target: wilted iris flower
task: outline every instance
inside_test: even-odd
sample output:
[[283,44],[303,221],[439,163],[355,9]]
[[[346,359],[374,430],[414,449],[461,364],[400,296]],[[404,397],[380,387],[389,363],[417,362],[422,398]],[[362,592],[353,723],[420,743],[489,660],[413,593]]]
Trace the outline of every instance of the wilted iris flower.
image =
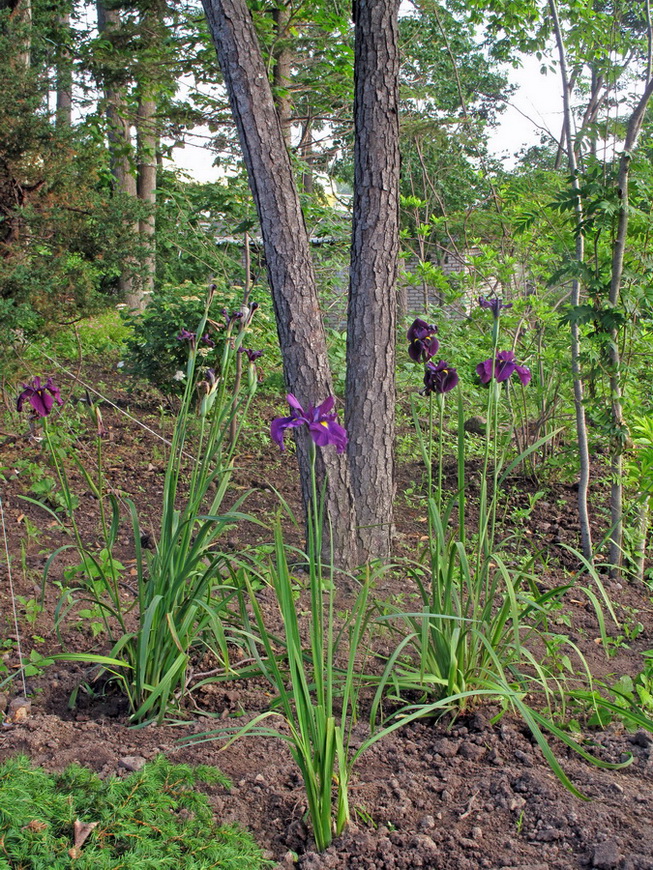
[[34,377],[29,384],[23,384],[24,389],[18,397],[17,402],[17,410],[21,412],[24,402],[28,401],[32,407],[35,414],[41,417],[45,417],[49,415],[55,402],[60,405],[64,405],[61,397],[59,388],[54,384],[52,378],[48,378],[45,384],[42,386],[40,377]]
[[[190,331],[184,328],[183,327],[177,337],[177,341],[187,341],[194,346],[196,339],[196,333]],[[200,341],[209,348],[215,347],[215,343],[207,333],[200,338]]]
[[[494,361],[494,375],[498,383],[506,381],[516,372],[522,384],[525,386],[530,382],[532,376],[530,369],[526,366],[520,365],[515,362],[515,354],[511,351],[502,351],[497,353],[496,359]],[[487,384],[491,381],[493,373],[493,361],[491,357],[490,359],[478,364],[476,368],[476,372],[483,384]]]
[[457,384],[459,379],[458,374],[455,368],[450,366],[446,361],[440,360],[437,365],[429,361],[425,367],[423,396],[432,393],[441,394],[451,391]]
[[194,343],[196,338],[196,334],[184,328],[183,327],[177,336],[177,341],[188,341],[192,344]]
[[278,418],[271,422],[271,438],[284,450],[284,436],[286,430],[306,425],[315,444],[321,447],[331,444],[335,446],[338,453],[342,453],[345,449],[347,442],[347,434],[345,430],[337,421],[337,414],[332,411],[335,401],[334,397],[329,397],[316,407],[309,406],[305,410],[293,394],[287,394],[287,401],[291,408],[291,416]]
[[250,349],[251,348],[240,347],[238,350],[239,353],[245,353],[250,363],[253,363],[263,355],[263,351]]
[[410,342],[408,351],[410,358],[417,362],[421,361],[426,362],[437,353],[439,346],[439,342],[435,336],[438,330],[437,326],[429,324],[417,317],[407,332],[408,341]]
[[225,327],[228,329],[230,327],[235,323],[242,320],[246,313],[242,310],[236,311],[229,314],[226,308],[223,308],[221,312],[224,318]]
[[482,308],[491,310],[494,318],[496,319],[500,316],[500,312],[504,309],[511,308],[514,303],[504,303],[502,299],[498,297],[488,298],[481,296],[478,299],[478,305]]

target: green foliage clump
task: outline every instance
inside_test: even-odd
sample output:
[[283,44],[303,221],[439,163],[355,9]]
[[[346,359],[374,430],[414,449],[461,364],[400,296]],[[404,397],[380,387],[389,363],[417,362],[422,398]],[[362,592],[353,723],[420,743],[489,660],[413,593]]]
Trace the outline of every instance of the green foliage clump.
[[[247,833],[234,827],[216,824],[207,797],[196,789],[197,782],[216,783],[229,787],[229,782],[218,769],[208,766],[173,765],[163,755],[129,777],[102,780],[93,772],[73,764],[61,774],[53,775],[32,766],[26,757],[9,759],[0,768],[0,870],[62,870],[73,866],[78,870],[163,870],[170,868],[233,870],[255,870],[268,865],[259,848]],[[96,824],[82,845],[75,845],[74,826],[77,819],[84,825]]]
[[[125,318],[132,331],[132,335],[127,341],[126,370],[131,374],[144,378],[166,394],[184,393],[185,379],[174,379],[177,372],[185,373],[188,356],[188,343],[177,338],[181,329],[193,330],[204,314],[206,290],[189,283],[179,286],[166,286],[154,294],[145,311],[139,315],[126,314]],[[223,321],[221,310],[225,305],[230,309],[240,307],[239,303],[230,304],[223,291],[216,294],[208,317],[217,321]],[[207,346],[199,349],[208,367],[219,363],[219,353]]]

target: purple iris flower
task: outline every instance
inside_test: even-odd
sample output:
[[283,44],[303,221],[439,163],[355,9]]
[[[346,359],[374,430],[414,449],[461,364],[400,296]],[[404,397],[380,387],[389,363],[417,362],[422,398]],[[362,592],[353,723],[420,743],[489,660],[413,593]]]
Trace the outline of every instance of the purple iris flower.
[[17,402],[17,410],[20,412],[25,401],[29,401],[36,415],[40,417],[45,417],[49,415],[55,402],[60,405],[64,404],[60,394],[60,390],[54,383],[52,378],[48,378],[45,384],[42,386],[40,377],[34,377],[29,384],[23,384],[24,389],[18,397]]
[[436,365],[430,361],[426,363],[424,378],[424,385],[423,395],[427,395],[431,393],[442,394],[448,392],[454,388],[458,383],[459,378],[456,369],[452,367],[444,360],[440,360]]
[[416,318],[408,330],[407,335],[408,341],[410,342],[408,351],[410,358],[417,362],[421,361],[426,362],[437,353],[440,344],[435,336],[438,330],[437,326],[428,324],[419,318]]
[[[502,351],[497,353],[496,359],[494,361],[494,375],[498,383],[506,381],[516,372],[522,384],[525,386],[530,382],[532,376],[530,370],[527,366],[519,365],[515,362],[515,354],[511,351]],[[493,372],[493,361],[491,357],[490,359],[478,364],[476,368],[476,372],[483,384],[487,384],[491,381]]]
[[253,363],[263,355],[263,351],[250,349],[251,348],[240,347],[237,352],[246,354],[248,359],[250,363]]
[[184,328],[182,328],[180,332],[177,336],[177,341],[188,341],[192,344],[194,343],[196,338],[196,334]]
[[243,319],[245,314],[242,310],[233,312],[229,314],[226,308],[223,308],[221,312],[224,318],[225,322],[225,326],[227,329],[231,326],[236,322]]
[[337,414],[332,409],[336,400],[330,396],[316,407],[309,405],[305,410],[293,394],[287,394],[287,401],[291,408],[291,416],[278,418],[271,422],[271,438],[284,450],[284,435],[286,430],[306,425],[315,444],[321,447],[333,444],[339,454],[345,450],[347,442],[347,434],[345,430],[337,421]]
[[[177,341],[187,341],[192,345],[194,345],[196,340],[196,333],[190,331],[184,328],[183,327],[177,337]],[[215,343],[207,332],[205,335],[201,336],[200,341],[210,348],[215,348]]]
[[494,297],[490,299],[483,296],[478,297],[478,305],[482,308],[491,310],[494,318],[497,319],[500,315],[501,310],[513,307],[513,303],[504,303],[502,299],[498,297]]

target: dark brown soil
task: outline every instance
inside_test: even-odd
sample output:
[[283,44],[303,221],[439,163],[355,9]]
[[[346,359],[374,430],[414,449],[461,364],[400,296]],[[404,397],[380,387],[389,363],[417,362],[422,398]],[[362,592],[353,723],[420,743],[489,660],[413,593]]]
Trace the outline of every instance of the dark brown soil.
[[[105,775],[124,772],[163,752],[175,761],[216,764],[231,778],[234,788],[206,787],[220,822],[237,821],[250,829],[279,868],[297,866],[306,870],[353,868],[376,870],[503,868],[542,870],[549,868],[619,868],[625,870],[653,870],[653,736],[645,731],[628,731],[616,720],[604,732],[587,727],[577,709],[568,713],[580,718],[585,746],[604,761],[617,762],[633,757],[631,765],[619,770],[599,770],[555,742],[551,742],[567,774],[590,801],[575,798],[559,784],[523,722],[508,714],[491,724],[499,708],[482,703],[456,720],[420,720],[380,741],[358,761],[351,786],[352,826],[320,856],[312,848],[301,778],[282,740],[245,739],[220,752],[218,742],[182,746],[179,741],[212,727],[205,714],[221,717],[250,715],[266,708],[271,697],[263,683],[217,683],[196,694],[185,721],[173,726],[129,728],[125,702],[111,687],[85,692],[91,676],[83,664],[58,664],[28,679],[32,710],[26,720],[0,731],[0,760],[21,751],[48,770],[59,770],[74,761]],[[42,569],[51,551],[65,542],[46,512],[18,498],[29,491],[29,475],[19,464],[26,458],[47,470],[46,455],[36,443],[10,436],[2,445],[2,496],[15,592],[25,599],[19,605],[24,654],[56,652],[61,649],[107,651],[102,633],[95,639],[83,619],[69,618],[59,640],[52,626],[62,568],[55,566],[46,587],[46,607],[31,624],[29,599],[39,600]],[[544,586],[553,586],[579,567],[576,558],[558,544],[578,545],[574,487],[515,480],[503,521],[505,533],[516,532],[544,553],[540,575]],[[609,658],[602,649],[594,613],[581,595],[569,597],[559,628],[580,646],[596,677],[635,675],[642,667],[641,651],[653,648],[650,589],[612,583],[607,587],[626,626],[641,622],[644,630],[633,640],[613,625],[614,648]],[[155,529],[165,455],[163,443],[108,405],[102,410],[108,433],[104,446],[107,477],[115,488],[134,496],[151,529]],[[260,435],[248,434],[233,481],[236,496],[254,487],[247,509],[262,517],[272,515],[277,504],[273,486],[299,511],[293,456],[280,457],[261,426]],[[161,427],[157,406],[143,393],[130,393],[112,372],[86,371],[93,384],[103,377],[105,395],[156,431]],[[413,552],[425,535],[424,510],[401,495],[397,509],[398,552]],[[97,538],[97,505],[78,477],[83,533],[89,542]],[[4,580],[0,592],[0,641],[15,640],[8,583]],[[387,574],[374,593],[382,600],[395,600],[409,591],[405,575]],[[400,464],[399,493],[421,477],[417,462]],[[367,735],[366,715],[369,698],[364,698],[352,743],[355,748]],[[226,546],[236,550],[251,541],[255,527],[231,534]],[[282,410],[282,403],[259,400],[257,413],[268,419]],[[547,490],[528,517],[516,513],[536,490]],[[126,526],[119,555],[128,568],[133,555]],[[17,680],[3,690],[2,705],[21,692]],[[5,663],[11,670],[19,664],[14,646],[6,646]],[[27,425],[13,416],[11,432],[21,436]],[[83,396],[83,388],[69,383],[62,393]],[[77,705],[69,708],[70,693],[78,686]],[[594,505],[600,507],[601,491],[597,484]]]

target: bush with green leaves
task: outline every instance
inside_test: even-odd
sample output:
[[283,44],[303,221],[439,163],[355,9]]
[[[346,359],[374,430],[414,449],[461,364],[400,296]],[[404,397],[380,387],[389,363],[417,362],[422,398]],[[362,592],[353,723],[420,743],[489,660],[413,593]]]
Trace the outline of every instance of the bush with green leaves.
[[[133,333],[126,343],[125,368],[129,373],[145,379],[166,394],[183,394],[185,387],[185,375],[188,352],[187,343],[177,339],[182,329],[193,329],[204,314],[206,289],[186,282],[180,286],[166,286],[154,293],[144,313],[125,315],[125,319]],[[209,318],[217,322],[223,320],[221,309],[230,303],[222,287],[214,296],[214,301],[209,312]],[[205,364],[212,367],[219,360],[219,350],[205,345],[199,348]],[[241,302],[236,302],[233,307],[239,307]]]
[[103,781],[92,771],[73,764],[60,774],[50,774],[33,766],[25,756],[10,759],[0,766],[0,870],[68,870],[72,865],[78,870],[160,870],[184,868],[188,870],[256,870],[270,865],[249,834],[233,826],[217,825],[207,798],[197,787],[197,783],[219,784],[228,788],[230,782],[216,767],[173,765],[162,755],[126,778],[111,777]]

